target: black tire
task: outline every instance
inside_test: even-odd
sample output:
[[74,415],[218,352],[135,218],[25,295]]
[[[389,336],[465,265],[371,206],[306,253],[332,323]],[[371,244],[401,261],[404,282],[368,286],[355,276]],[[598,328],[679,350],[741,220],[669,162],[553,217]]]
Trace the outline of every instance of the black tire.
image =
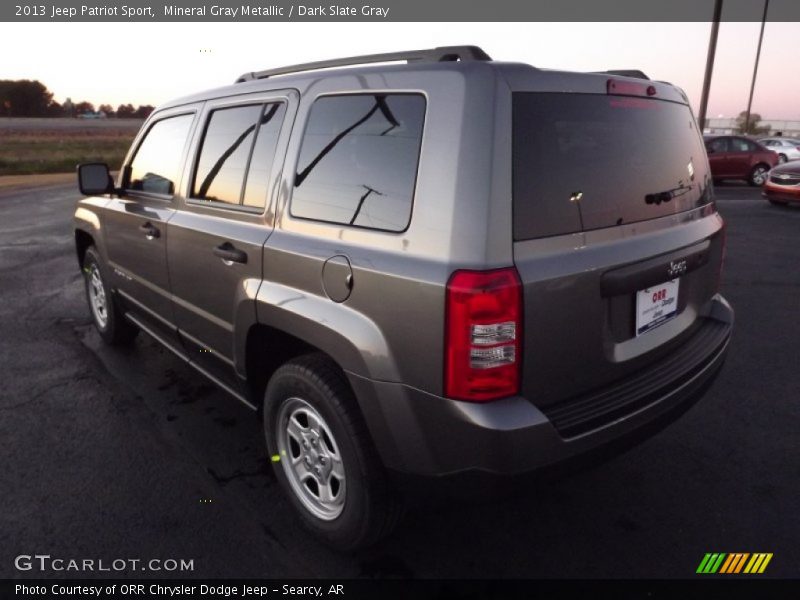
[[[108,287],[104,264],[94,246],[87,248],[83,262],[83,271],[87,301],[94,325],[103,340],[110,345],[128,345],[133,341],[138,333],[138,328],[125,319],[117,304],[115,296]],[[105,311],[101,313],[93,304],[93,289],[99,282],[105,302]],[[97,273],[97,279],[92,275]]]
[[768,175],[770,169],[768,165],[762,163],[754,166],[749,175],[747,181],[750,186],[761,186],[766,182]]
[[[267,447],[277,478],[306,528],[329,545],[339,550],[350,551],[368,547],[392,532],[402,512],[402,503],[398,494],[389,483],[351,390],[340,370],[323,354],[309,354],[290,361],[278,369],[269,381],[264,398],[264,424]],[[341,505],[330,510],[342,512],[321,517],[312,512],[314,489],[322,497],[320,485],[326,477],[312,475],[307,465],[315,464],[310,445],[304,450],[298,441],[287,432],[289,420],[303,414],[314,416],[313,411],[323,420],[318,429],[327,428],[332,438],[319,439],[319,449],[333,447],[343,466],[343,478],[337,488]],[[300,484],[300,478],[292,474],[292,457],[297,460],[297,468],[303,470],[308,484]],[[308,429],[299,429],[303,436],[313,435],[312,418],[307,416]],[[334,476],[329,474],[325,488],[333,489]],[[303,413],[310,406],[312,413]]]
[[788,202],[784,202],[772,199],[768,199],[769,203],[775,206],[786,207],[788,204]]

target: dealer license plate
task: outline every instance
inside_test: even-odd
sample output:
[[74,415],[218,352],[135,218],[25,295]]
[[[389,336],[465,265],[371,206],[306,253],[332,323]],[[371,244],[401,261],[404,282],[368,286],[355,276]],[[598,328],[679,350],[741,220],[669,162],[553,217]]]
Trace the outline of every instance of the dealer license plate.
[[664,323],[677,315],[679,280],[675,279],[637,292],[636,299],[636,336],[640,335]]

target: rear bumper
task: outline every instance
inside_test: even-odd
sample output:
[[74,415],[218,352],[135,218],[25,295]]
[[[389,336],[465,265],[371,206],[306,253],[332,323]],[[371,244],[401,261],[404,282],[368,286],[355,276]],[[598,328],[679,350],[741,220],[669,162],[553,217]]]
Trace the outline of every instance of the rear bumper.
[[698,400],[716,377],[725,359],[733,324],[733,310],[719,294],[713,300],[705,320],[708,327],[714,327],[718,334],[704,336],[707,342],[704,347],[693,345],[693,360],[683,371],[673,367],[671,381],[660,381],[658,388],[643,388],[640,396],[634,391],[626,395],[628,412],[616,405],[610,421],[569,437],[559,431],[552,420],[525,398],[517,396],[485,404],[462,402],[440,397],[400,384],[373,381],[353,374],[349,377],[375,443],[385,465],[392,470],[413,475],[440,476],[474,471],[502,475],[513,475],[540,469],[591,453],[603,447],[651,428],[654,423],[682,414],[682,410]]

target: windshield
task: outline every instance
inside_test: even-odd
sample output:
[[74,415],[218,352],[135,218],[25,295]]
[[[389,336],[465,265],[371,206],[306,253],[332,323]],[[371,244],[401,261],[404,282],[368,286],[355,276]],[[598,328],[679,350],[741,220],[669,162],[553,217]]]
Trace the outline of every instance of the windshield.
[[526,93],[513,94],[513,167],[514,239],[520,240],[579,232],[651,219],[689,210],[709,203],[713,197],[705,150],[689,108],[683,104],[646,98],[608,95],[561,93]]

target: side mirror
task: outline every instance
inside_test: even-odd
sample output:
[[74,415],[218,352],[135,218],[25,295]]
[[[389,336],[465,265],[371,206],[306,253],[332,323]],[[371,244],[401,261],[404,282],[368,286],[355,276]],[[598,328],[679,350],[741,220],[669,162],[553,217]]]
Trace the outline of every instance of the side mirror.
[[104,163],[86,163],[78,166],[78,181],[80,192],[84,195],[98,195],[114,192],[114,185],[109,170],[108,165]]
[[714,148],[709,146],[705,149],[707,150],[707,154],[711,154],[715,152],[715,150],[713,149]]

